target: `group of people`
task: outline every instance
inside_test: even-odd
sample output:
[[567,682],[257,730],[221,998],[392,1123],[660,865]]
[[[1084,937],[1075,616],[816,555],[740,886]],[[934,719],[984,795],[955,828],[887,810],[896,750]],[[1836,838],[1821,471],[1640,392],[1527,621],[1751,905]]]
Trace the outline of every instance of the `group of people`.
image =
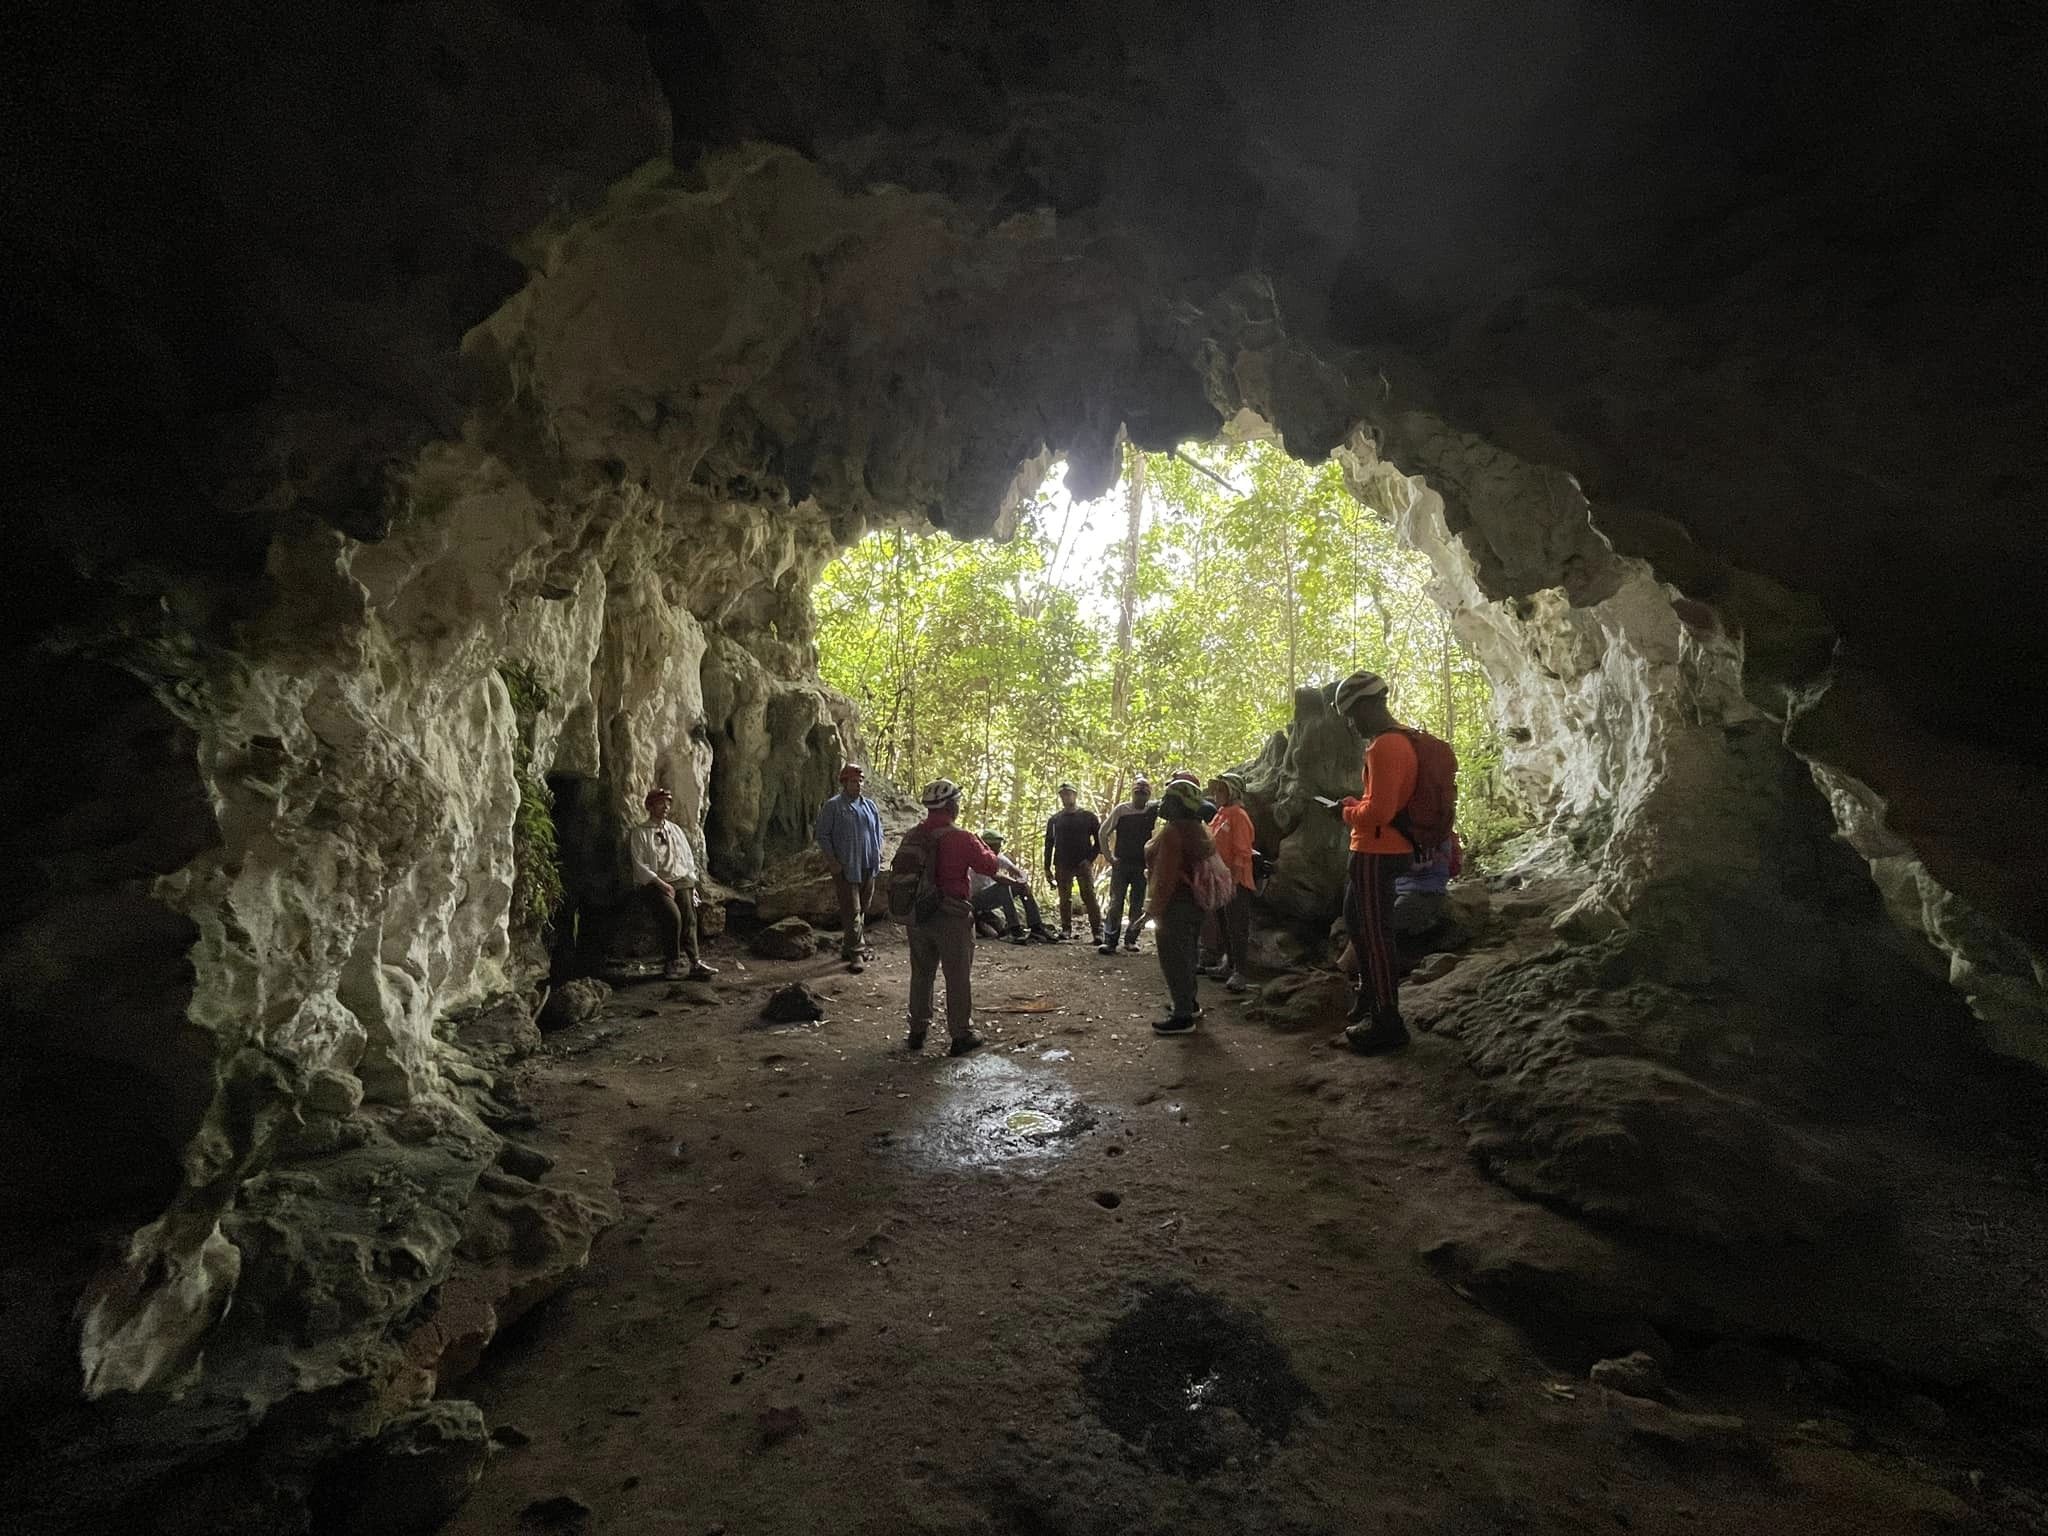
[[[1060,808],[1046,822],[1041,863],[1058,899],[1060,929],[1048,929],[1023,869],[1003,853],[1002,836],[960,828],[961,787],[941,777],[921,790],[925,818],[904,836],[888,866],[890,911],[905,923],[911,959],[907,1046],[920,1051],[933,1021],[936,983],[944,975],[950,1051],[962,1055],[984,1043],[973,1027],[971,973],[978,924],[986,921],[1019,944],[1072,939],[1076,891],[1098,953],[1136,952],[1145,923],[1152,922],[1170,1007],[1152,1027],[1164,1035],[1190,1032],[1203,1012],[1196,989],[1205,975],[1238,992],[1250,986],[1247,953],[1258,856],[1242,778],[1225,772],[1204,783],[1181,771],[1156,795],[1144,776],[1104,819],[1080,804],[1076,785],[1059,785]],[[1338,685],[1333,704],[1365,740],[1360,793],[1337,803],[1350,845],[1342,908],[1354,989],[1344,1041],[1363,1054],[1399,1049],[1410,1038],[1400,1015],[1395,937],[1410,891],[1440,900],[1458,856],[1448,808],[1455,800],[1455,761],[1444,744],[1392,717],[1384,678],[1361,670]],[[873,957],[864,932],[882,872],[883,823],[858,765],[848,764],[816,820],[815,837],[833,882],[841,923],[841,959],[856,973]],[[697,944],[695,873],[688,842],[667,816],[670,793],[658,787],[647,796],[649,823],[632,833],[634,881],[656,910],[671,975],[709,976]],[[1107,910],[1099,904],[1094,873],[1108,863]]]

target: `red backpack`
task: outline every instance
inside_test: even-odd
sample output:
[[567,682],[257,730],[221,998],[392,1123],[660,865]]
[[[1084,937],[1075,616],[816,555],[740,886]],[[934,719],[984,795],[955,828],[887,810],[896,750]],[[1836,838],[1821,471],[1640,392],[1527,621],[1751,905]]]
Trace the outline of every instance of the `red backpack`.
[[1431,857],[1451,838],[1455,826],[1457,758],[1453,747],[1423,729],[1400,728],[1415,750],[1417,765],[1415,785],[1408,803],[1389,822],[1411,841],[1418,862]]

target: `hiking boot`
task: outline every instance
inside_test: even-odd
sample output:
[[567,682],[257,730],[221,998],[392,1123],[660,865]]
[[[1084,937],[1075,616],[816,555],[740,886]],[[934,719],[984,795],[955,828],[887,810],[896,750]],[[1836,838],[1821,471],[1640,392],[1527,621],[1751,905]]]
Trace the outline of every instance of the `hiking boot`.
[[1089,941],[1093,945],[1099,948],[1103,942],[1103,936],[1101,930],[1092,930]]
[[1122,947],[1126,953],[1139,953],[1140,951],[1137,934],[1134,932],[1125,936]]
[[697,981],[708,980],[718,974],[717,969],[699,961],[692,964],[687,975],[687,979]]
[[1348,1021],[1353,1024],[1363,1023],[1370,1019],[1373,1011],[1373,1001],[1371,992],[1363,988],[1354,992],[1353,1000],[1346,1016]]
[[1117,946],[1113,941],[1099,944],[1098,953],[1104,956],[1114,956],[1117,952]]
[[1224,983],[1227,990],[1233,993],[1242,993],[1250,990],[1253,984],[1250,978],[1240,971],[1231,971],[1225,979]]
[[1044,944],[1052,944],[1062,942],[1066,936],[1059,932],[1041,926],[1030,931],[1029,937],[1032,942]]
[[985,1039],[977,1034],[970,1031],[968,1034],[953,1038],[949,1044],[948,1055],[952,1057],[964,1056],[986,1044]]
[[677,980],[682,979],[684,972],[680,961],[670,961],[665,963],[662,973],[663,978],[667,980]]
[[927,1030],[923,1028],[916,1028],[909,1031],[906,1037],[905,1044],[906,1052],[915,1053],[921,1052],[924,1047],[927,1036]]
[[862,974],[866,968],[864,960],[858,956],[847,959],[845,963],[847,971],[851,974]]
[[1008,942],[1014,945],[1025,945],[1031,942],[1031,937],[1021,928],[1009,932],[1007,936]]
[[1352,1050],[1361,1054],[1377,1054],[1395,1051],[1408,1046],[1411,1038],[1398,1012],[1394,1010],[1385,1010],[1376,1014],[1369,1025],[1354,1024],[1344,1031],[1343,1038]]
[[1175,1014],[1161,1020],[1154,1021],[1152,1028],[1155,1033],[1163,1035],[1177,1035],[1193,1032],[1197,1026],[1195,1016]]

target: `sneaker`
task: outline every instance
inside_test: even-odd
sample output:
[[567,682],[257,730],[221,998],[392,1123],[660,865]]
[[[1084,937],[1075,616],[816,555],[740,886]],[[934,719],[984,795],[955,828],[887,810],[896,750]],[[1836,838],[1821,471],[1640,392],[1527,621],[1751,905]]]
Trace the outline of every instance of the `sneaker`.
[[1240,971],[1231,971],[1225,979],[1224,983],[1227,990],[1233,993],[1242,993],[1250,990],[1253,984],[1250,978]]
[[1380,1054],[1402,1049],[1410,1043],[1410,1035],[1398,1013],[1390,1010],[1376,1016],[1369,1025],[1355,1024],[1346,1029],[1342,1037],[1350,1049],[1361,1054]]
[[1173,1015],[1164,1019],[1155,1021],[1152,1026],[1154,1032],[1163,1035],[1174,1035],[1190,1033],[1196,1028],[1196,1017],[1188,1015]]
[[924,1047],[927,1036],[927,1031],[923,1029],[913,1029],[907,1035],[905,1042],[906,1052],[913,1053],[921,1052]]
[[662,973],[663,978],[667,980],[677,980],[682,979],[684,973],[680,962],[672,961],[664,965]]
[[718,974],[717,969],[699,961],[693,964],[688,971],[688,979],[697,981],[708,980]]
[[1132,935],[1125,938],[1123,942],[1123,950],[1127,953],[1139,953],[1140,949],[1136,936]]
[[863,974],[866,967],[865,963],[860,957],[856,956],[846,962],[846,969],[851,974]]
[[1041,927],[1030,931],[1028,938],[1031,942],[1043,944],[1053,944],[1063,941],[1063,935],[1056,931]]
[[1104,956],[1114,956],[1117,952],[1117,946],[1112,941],[1098,945],[1098,953]]
[[1010,932],[1007,936],[1008,942],[1014,945],[1025,945],[1032,942],[1030,935],[1021,929]]
[[1363,988],[1355,991],[1352,1003],[1346,1015],[1348,1021],[1353,1024],[1361,1024],[1370,1019],[1373,1009],[1371,993]]
[[947,1054],[952,1057],[964,1056],[986,1044],[985,1038],[971,1032],[965,1035],[951,1039]]

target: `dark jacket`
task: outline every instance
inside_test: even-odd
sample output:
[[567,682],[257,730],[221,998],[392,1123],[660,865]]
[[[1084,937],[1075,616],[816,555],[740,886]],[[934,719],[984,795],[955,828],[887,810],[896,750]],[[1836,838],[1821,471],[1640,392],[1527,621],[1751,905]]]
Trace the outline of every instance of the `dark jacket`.
[[1043,863],[1056,868],[1079,867],[1102,853],[1100,820],[1092,810],[1078,805],[1071,810],[1063,809],[1050,817],[1046,825]]

